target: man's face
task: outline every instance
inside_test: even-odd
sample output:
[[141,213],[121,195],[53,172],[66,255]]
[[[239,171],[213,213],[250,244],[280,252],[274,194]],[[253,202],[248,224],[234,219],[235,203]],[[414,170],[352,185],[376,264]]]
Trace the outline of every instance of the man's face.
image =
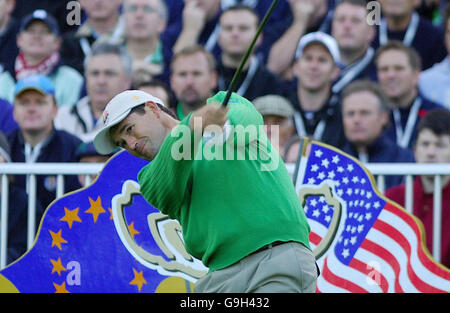
[[410,15],[414,10],[420,3],[422,1],[418,0],[379,0],[383,14],[388,16],[395,17],[402,17]]
[[[238,11],[228,11],[223,14],[220,19],[220,30],[218,42],[222,50],[222,53],[226,53],[232,55],[239,56],[244,55],[250,45],[257,30],[257,18],[250,12],[246,10],[240,10]],[[258,43],[261,41],[260,37]]]
[[[147,103],[144,108],[146,114],[132,113],[117,125],[110,129],[110,134],[112,139],[118,146],[124,148],[133,155],[144,159],[151,160],[155,157],[168,133],[168,131],[163,125],[157,115],[155,115],[155,109],[150,109]],[[166,114],[160,111],[159,111],[159,114]]]
[[17,39],[17,44],[21,52],[25,54],[25,56],[31,56],[35,58],[44,58],[49,56],[53,52],[59,49],[61,41],[59,37],[52,33],[50,29],[46,23],[39,20],[34,20],[36,21],[31,22],[25,30],[18,34]]
[[348,141],[358,146],[361,145],[369,145],[381,135],[383,127],[388,121],[388,114],[385,112],[380,110],[379,101],[375,95],[368,91],[360,91],[349,95],[342,101],[342,110],[344,131]]
[[419,73],[413,69],[409,63],[408,57],[403,51],[395,50],[387,50],[379,56],[376,64],[377,68],[378,81],[385,94],[395,102],[411,93],[412,90],[415,90],[418,82]]
[[103,54],[101,55],[93,56],[87,66],[86,71],[86,76],[87,92],[90,98],[91,102],[98,103],[104,103],[105,106],[115,95],[129,88],[130,84],[130,80],[125,73],[119,56],[115,54]]
[[[109,158],[109,156],[103,155],[88,155],[80,158],[79,161],[81,163],[105,163]],[[97,174],[94,174],[90,175],[78,175],[78,179],[82,187],[86,185],[86,176],[89,176],[91,182],[98,176]]]
[[172,74],[170,80],[172,88],[178,99],[187,105],[194,105],[198,103],[203,102],[209,97],[217,85],[217,75],[209,66],[206,56],[201,52],[197,52],[190,55],[182,55],[177,58],[172,65]]
[[57,107],[51,95],[44,95],[34,90],[27,90],[17,96],[14,102],[14,118],[17,122],[21,130],[28,132],[40,132],[44,130],[52,128],[54,118],[56,117],[57,111]]
[[119,8],[124,0],[80,0],[81,7],[85,11],[89,18],[98,19],[107,19],[114,15],[119,14]]
[[366,49],[370,44],[374,36],[374,28],[367,23],[366,16],[367,12],[365,8],[347,3],[340,4],[335,11],[332,24],[332,36],[337,40],[340,50],[345,51],[358,51],[362,49]]
[[164,29],[165,27],[165,21],[160,14],[160,0],[126,0],[124,3],[125,31],[128,39],[132,38],[137,40],[142,38],[143,39],[154,37],[158,38]]
[[421,163],[450,163],[450,135],[437,135],[429,129],[423,129],[418,135],[414,151],[415,155],[416,162]]
[[312,43],[305,48],[301,56],[294,66],[294,73],[298,78],[299,84],[305,88],[314,91],[322,89],[331,84],[338,74],[338,70],[329,52],[322,44],[316,43]]
[[[280,146],[283,146],[286,142],[292,135],[294,131],[293,123],[291,123],[289,118],[283,116],[270,114],[265,114],[267,115],[263,115],[263,119],[267,136],[272,142],[275,140],[280,143]],[[276,135],[279,138],[275,138]]]

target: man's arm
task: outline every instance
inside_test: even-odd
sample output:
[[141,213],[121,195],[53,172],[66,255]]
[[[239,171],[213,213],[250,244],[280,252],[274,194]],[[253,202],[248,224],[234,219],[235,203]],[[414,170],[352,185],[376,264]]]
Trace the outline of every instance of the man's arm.
[[280,75],[286,71],[290,66],[295,58],[295,55],[298,43],[300,39],[305,33],[311,18],[314,12],[314,6],[310,0],[288,0],[293,14],[293,22],[280,39],[274,43],[270,51],[267,63],[267,68],[276,75]]
[[224,107],[218,102],[211,102],[202,107],[194,112],[191,117],[190,122],[190,127],[194,132],[198,132],[202,134],[205,128],[206,127],[212,125],[217,125],[222,129],[227,119],[227,114],[229,107]]
[[182,30],[175,43],[173,49],[174,54],[180,51],[185,47],[197,44],[198,38],[206,22],[206,13],[197,5],[196,1],[186,2],[182,15],[183,22],[182,26]]

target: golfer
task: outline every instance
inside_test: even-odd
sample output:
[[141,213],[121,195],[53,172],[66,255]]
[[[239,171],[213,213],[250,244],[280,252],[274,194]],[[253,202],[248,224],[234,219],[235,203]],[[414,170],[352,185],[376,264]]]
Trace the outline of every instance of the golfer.
[[[210,271],[197,281],[194,287],[195,292],[230,292],[235,293],[266,292],[270,293],[287,292],[316,292],[317,273],[314,255],[310,249],[308,237],[310,229],[289,175],[278,153],[274,153],[266,134],[262,131],[263,119],[250,101],[233,93],[226,108],[220,105],[225,97],[225,92],[220,92],[208,99],[206,104],[180,121],[173,117],[160,100],[142,91],[129,90],[116,95],[106,106],[103,116],[103,127],[95,137],[94,144],[99,153],[109,154],[119,146],[136,156],[152,161],[137,174],[141,192],[149,203],[181,224],[186,249],[193,256],[203,261]],[[267,166],[269,161],[278,166]],[[242,130],[248,134],[242,137]],[[256,135],[251,132],[257,130]]]

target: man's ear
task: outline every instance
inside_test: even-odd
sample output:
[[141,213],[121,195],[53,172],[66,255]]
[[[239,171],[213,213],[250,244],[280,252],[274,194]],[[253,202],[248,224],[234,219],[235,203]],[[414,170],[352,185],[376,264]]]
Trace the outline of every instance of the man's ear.
[[157,104],[155,102],[151,101],[147,101],[144,105],[157,117],[159,118],[161,111],[161,110]]
[[332,79],[333,81],[337,79],[338,78],[340,73],[340,70],[339,66],[335,65],[332,73]]

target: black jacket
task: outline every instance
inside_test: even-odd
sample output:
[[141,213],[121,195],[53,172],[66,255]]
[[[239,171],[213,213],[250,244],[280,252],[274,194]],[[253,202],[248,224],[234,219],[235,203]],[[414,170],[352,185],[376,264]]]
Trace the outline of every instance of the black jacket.
[[[368,163],[404,163],[415,162],[414,155],[412,150],[403,148],[395,144],[388,136],[382,135],[374,142],[368,147]],[[399,184],[403,183],[404,177],[402,176],[385,176],[385,187],[386,189]],[[355,147],[351,143],[347,143],[342,150],[347,153],[358,159],[358,153]]]
[[[9,206],[8,215],[8,249],[7,262],[8,264],[14,261],[26,252],[27,248],[27,227],[28,205],[28,197],[25,191],[14,184],[10,184],[9,189],[8,208]],[[41,213],[42,209],[40,203],[36,202],[36,211]]]
[[[42,148],[36,162],[77,162],[76,155],[76,150],[81,141],[78,137],[61,130],[54,130],[47,143]],[[42,209],[37,211],[36,221],[38,224],[42,216],[43,212],[47,207],[56,197],[56,175],[36,175],[37,191],[37,198],[39,201]],[[8,134],[8,139],[11,149],[11,158],[12,162],[25,162],[24,145],[24,140],[19,129]],[[81,188],[77,176],[64,176],[64,182],[65,192],[72,191]],[[26,189],[26,175],[16,175],[14,179],[16,184],[21,188]]]

